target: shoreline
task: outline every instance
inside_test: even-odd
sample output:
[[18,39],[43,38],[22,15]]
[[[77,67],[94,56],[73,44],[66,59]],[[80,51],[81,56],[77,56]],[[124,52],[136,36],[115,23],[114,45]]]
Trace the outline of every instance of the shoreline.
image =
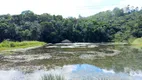
[[0,51],[0,55],[4,55],[13,54],[17,52],[23,53],[27,51],[28,50],[39,48],[45,46],[43,45],[39,46],[37,46],[24,48],[17,48],[6,50],[4,50]]
[[31,49],[38,48],[43,46],[47,44],[48,43],[37,41],[25,41],[19,42],[15,41],[17,42],[13,41],[8,41],[6,40],[0,43],[0,54],[2,54],[6,52],[12,52],[21,51],[25,51]]

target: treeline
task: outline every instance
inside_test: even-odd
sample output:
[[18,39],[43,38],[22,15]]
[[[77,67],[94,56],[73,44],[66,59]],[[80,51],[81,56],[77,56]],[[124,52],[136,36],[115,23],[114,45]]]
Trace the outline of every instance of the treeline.
[[122,9],[116,8],[114,10],[110,11],[101,12],[92,16],[87,17],[83,17],[79,16],[79,18],[75,18],[71,17],[67,18],[64,18],[60,15],[51,15],[46,13],[44,14],[38,15],[29,10],[25,11],[18,15],[8,15],[10,14],[4,15],[0,15],[0,42],[6,39],[9,39],[15,41],[34,40],[42,41],[50,43],[55,43],[60,42],[63,40],[67,39],[73,42],[102,42],[121,41],[126,41],[132,38],[137,38],[142,37],[142,10],[138,10],[138,8],[134,8],[132,9],[129,5],[126,9]]

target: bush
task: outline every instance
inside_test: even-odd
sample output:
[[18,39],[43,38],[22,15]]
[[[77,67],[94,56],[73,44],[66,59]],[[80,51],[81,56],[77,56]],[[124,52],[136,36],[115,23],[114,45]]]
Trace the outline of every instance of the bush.
[[16,45],[12,42],[11,44],[10,42],[10,47],[16,47]]

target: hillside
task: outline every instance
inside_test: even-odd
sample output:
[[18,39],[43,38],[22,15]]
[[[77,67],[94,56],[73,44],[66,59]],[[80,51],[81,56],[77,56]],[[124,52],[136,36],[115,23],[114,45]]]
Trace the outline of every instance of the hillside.
[[137,8],[131,9],[130,10],[129,6],[125,9],[127,10],[116,8],[115,8],[111,11],[107,10],[109,11],[100,12],[97,14],[87,17],[83,17],[75,18],[71,17],[67,18],[64,18],[60,15],[51,15],[47,13],[39,15],[36,14],[29,10],[25,11],[18,15],[9,15],[11,14],[4,15],[0,15],[0,42],[6,39],[9,39],[15,41],[34,40],[47,42],[51,43],[55,43],[60,42],[66,39],[67,39],[73,42],[111,42],[115,41],[118,42],[129,41],[129,39],[138,38],[142,37],[142,10],[138,10]]

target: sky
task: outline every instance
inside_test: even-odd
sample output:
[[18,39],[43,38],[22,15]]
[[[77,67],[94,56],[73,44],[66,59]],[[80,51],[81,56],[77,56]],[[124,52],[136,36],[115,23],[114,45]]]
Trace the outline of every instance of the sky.
[[84,17],[90,16],[102,11],[111,10],[116,7],[122,8],[127,6],[128,5],[134,6],[136,7],[140,7],[141,9],[142,0],[0,0],[0,14],[9,14],[13,15],[14,14],[20,14],[22,11],[26,10],[30,10],[34,12],[36,14],[48,13],[52,15],[62,15],[64,17],[78,17],[80,15]]

